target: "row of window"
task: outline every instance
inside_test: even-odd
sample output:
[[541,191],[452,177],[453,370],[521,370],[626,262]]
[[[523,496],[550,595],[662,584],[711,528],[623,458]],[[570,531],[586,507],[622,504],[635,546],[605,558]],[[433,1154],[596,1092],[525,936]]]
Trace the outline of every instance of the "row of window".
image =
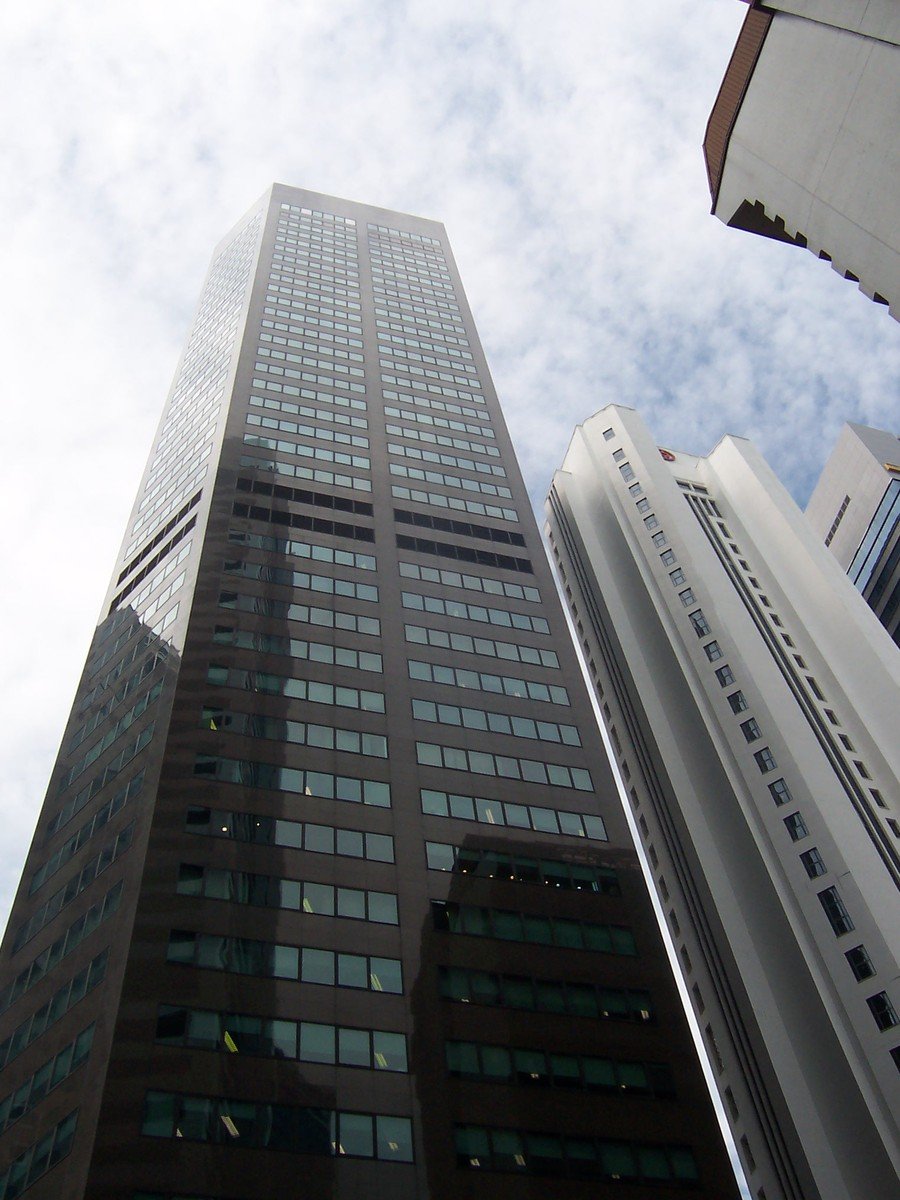
[[314,312],[320,312],[332,315],[340,315],[351,319],[358,320],[357,314],[361,312],[358,289],[335,283],[318,282],[314,283],[305,281],[301,273],[297,273],[296,282],[301,286],[286,286],[296,280],[294,274],[270,273],[270,281],[267,285],[266,300],[270,302],[283,302],[283,297],[293,297],[310,302],[306,305]]
[[440,767],[450,770],[458,770],[473,774],[518,780],[526,782],[582,791],[594,791],[589,770],[540,761],[467,750],[455,747],[416,741],[416,754],[419,765]]
[[[475,591],[540,604],[541,600],[539,591],[536,587],[513,582],[508,582],[482,575],[472,575],[442,568],[437,568],[401,561],[398,566],[401,577],[439,584],[443,586]],[[549,625],[545,622],[540,632],[549,632]]]
[[265,907],[393,925],[398,925],[397,896],[391,893],[331,885],[192,864],[180,864],[177,888],[178,894],[224,900],[234,903]]
[[273,485],[263,480],[238,477],[235,487],[237,492],[251,492],[258,495],[264,495],[322,508],[372,517],[374,509],[371,503],[302,488],[295,488],[277,484]]
[[290,677],[286,677],[258,671],[212,665],[208,668],[207,681],[211,684],[233,688],[246,692],[284,696],[308,702],[369,712],[385,713],[385,698],[383,693]]
[[158,1092],[147,1092],[141,1133],[152,1137],[173,1138],[246,1147],[255,1147],[328,1157],[355,1157],[395,1162],[411,1162],[413,1158],[411,1123],[408,1118],[373,1114],[340,1112],[328,1109],[283,1105],[258,1104],[246,1101]]
[[[191,531],[196,523],[196,518],[192,517],[179,531],[172,536],[119,593],[111,602],[110,611],[114,611],[155,569]],[[155,544],[157,539],[153,540],[121,574],[120,579],[124,578],[143,557],[147,550]],[[185,513],[199,500],[200,492],[182,511]],[[173,525],[181,518],[181,512],[168,524]]]
[[390,807],[390,784],[379,781],[335,775],[326,772],[303,770],[254,761],[232,759],[206,755],[197,755],[193,775],[220,781],[236,783],[244,786],[372,805],[378,807]]
[[547,620],[543,617],[514,612],[509,610],[470,604],[445,598],[441,596],[402,591],[401,600],[403,608],[414,611],[421,611],[458,618],[467,621],[491,624],[501,628],[511,628],[549,635],[550,629]]
[[229,542],[278,554],[347,566],[362,570],[376,571],[375,556],[342,550],[319,544],[286,539],[236,530],[229,530],[228,537]]
[[426,462],[474,472],[501,478],[506,478],[506,471],[501,465],[481,462],[441,452],[425,450],[397,443],[389,442],[387,448],[389,454],[417,461]]
[[[360,363],[365,362],[364,355],[346,348],[350,341],[346,338],[340,339],[345,345],[334,344],[337,340],[329,335],[310,334],[315,340],[309,341],[280,336],[276,334],[260,332],[259,337],[260,342],[318,353],[330,354],[337,358],[341,358]],[[355,339],[355,343],[361,348],[363,344],[361,339]],[[320,344],[320,339],[330,343],[325,345]]]
[[167,962],[263,978],[275,978],[329,986],[398,994],[403,993],[402,968],[399,959],[337,952],[330,950],[182,930],[172,930],[167,949]]
[[284,637],[280,635],[238,629],[227,626],[217,626],[212,639],[216,645],[228,645],[261,653],[286,656],[299,660],[346,666],[365,672],[382,673],[382,656],[373,652],[361,651],[331,644]]
[[221,592],[219,596],[219,607],[250,613],[275,619],[295,621],[326,628],[334,628],[371,636],[380,636],[381,624],[378,618],[338,610],[276,600],[268,597],[250,595],[233,592]]
[[469,1169],[505,1171],[554,1177],[564,1177],[645,1184],[679,1184],[694,1187],[699,1179],[696,1162],[689,1147],[647,1144],[535,1132],[462,1125],[455,1127],[454,1134],[458,1166]]
[[299,513],[276,509],[257,504],[248,505],[235,501],[232,507],[232,515],[239,518],[287,526],[339,538],[371,543],[376,539],[372,528],[326,518],[312,516],[307,513]]
[[456,344],[469,345],[465,337],[465,328],[459,324],[446,321],[430,319],[425,311],[418,312],[408,305],[398,305],[388,309],[383,301],[375,303],[374,310],[377,318],[388,318],[388,320],[376,320],[377,327],[415,333],[427,332],[429,336],[445,336]]
[[392,475],[404,478],[409,478],[452,488],[505,498],[511,498],[513,492],[507,487],[479,480],[411,467],[398,463],[389,463],[389,470]]
[[344,474],[324,469],[307,467],[301,464],[294,464],[274,459],[255,458],[248,455],[241,455],[240,465],[281,475],[287,478],[301,479],[370,493],[372,489],[371,481],[363,477]]
[[351,857],[386,863],[394,863],[393,838],[389,835],[373,833],[306,822],[277,819],[256,814],[191,806],[186,815],[186,832],[256,844],[277,846],[293,849],[302,849],[308,852]]
[[[496,458],[500,458],[500,450],[494,446],[483,443],[462,438],[436,434],[406,426],[387,423],[385,428],[388,435],[398,436],[410,441],[419,442],[431,445],[435,445]],[[388,378],[382,375],[382,379]]]
[[433,515],[394,508],[394,518],[396,522],[472,538],[504,544],[524,547],[526,544],[524,536],[516,532],[437,516]]
[[7,1038],[0,1042],[0,1070],[9,1065],[26,1047],[30,1045],[104,979],[108,958],[108,948],[99,953],[90,963],[59,987],[49,1000],[22,1021]]
[[[354,411],[367,411],[367,402],[358,398],[340,395],[335,393],[302,388],[297,390],[300,398]],[[292,401],[280,400],[265,396],[250,394],[248,401],[250,407],[279,412],[292,415],[310,415],[310,410]]]
[[579,747],[581,742],[577,728],[573,725],[544,721],[485,710],[446,704],[414,698],[412,702],[413,719],[468,729],[490,732],[507,736],[536,740]]
[[405,1073],[408,1069],[406,1038],[403,1034],[375,1029],[349,1027],[305,1021],[297,1021],[206,1010],[189,1009],[164,1005],[159,1008],[155,1039],[161,1044],[323,1064],[329,1064]]
[[382,735],[267,716],[258,713],[228,712],[220,708],[204,707],[201,714],[201,726],[212,731],[227,731],[232,734],[268,739],[282,743],[334,750],[339,752],[386,759],[388,755],[387,738]]
[[225,573],[261,582],[278,584],[297,590],[311,591],[323,595],[335,595],[378,604],[379,593],[376,585],[361,583],[337,577],[320,575],[242,559],[226,560],[223,567]]
[[447,1068],[450,1074],[467,1080],[513,1084],[529,1087],[553,1087],[625,1095],[650,1095],[671,1098],[675,1093],[671,1070],[667,1064],[616,1060],[577,1054],[562,1054],[533,1049],[448,1040],[445,1046]]
[[[366,390],[363,384],[335,378],[333,374],[325,375],[318,374],[312,370],[300,370],[295,368],[278,366],[273,363],[267,363],[256,361],[253,370],[279,378],[285,378],[327,387],[343,388],[364,395]],[[338,370],[338,366],[324,362],[320,365],[324,369]],[[318,310],[322,311],[334,311],[332,310]]]
[[449,1000],[526,1011],[566,1014],[594,1019],[614,1019],[646,1023],[655,1018],[649,992],[642,990],[613,988],[582,982],[537,979],[529,976],[515,976],[462,968],[441,966],[439,970],[439,990],[442,997]]
[[447,417],[435,416],[428,412],[421,412],[401,408],[391,405],[387,405],[383,408],[385,416],[431,427],[450,430],[456,432],[469,434],[490,439],[495,439],[496,435],[493,429],[487,424],[470,424]]
[[529,829],[546,834],[569,836],[605,841],[607,837],[604,823],[601,817],[530,805],[506,802],[430,789],[420,789],[422,810],[425,814],[477,822],[489,825]]
[[[146,649],[147,645],[145,640],[141,639],[132,647],[130,651],[111,668],[104,677],[97,681],[91,689],[82,695],[78,702],[76,711],[80,714],[90,707],[108,687],[115,683]],[[161,648],[148,655],[148,659],[155,660],[166,656],[165,651]],[[119,618],[130,615],[128,609],[123,609],[114,615]],[[131,632],[136,631],[137,626]]]
[[[290,326],[264,320],[260,322],[260,329],[271,329],[298,333],[306,337],[312,338],[338,345],[362,349],[365,345],[361,338],[350,337],[324,329],[320,330],[308,328],[304,325]],[[297,261],[287,256],[275,254],[274,259],[284,258],[288,261]]]
[[243,443],[249,446],[320,461],[367,470],[371,469],[371,460],[366,456],[352,454],[321,447],[315,447],[302,442],[298,443],[246,433],[243,436]]
[[[419,351],[398,346],[379,339],[378,348],[379,354],[391,357],[379,359],[380,366],[390,369],[397,369],[398,360],[427,364],[431,366],[448,368],[452,370],[460,370],[467,373],[465,377],[468,381],[469,376],[476,376],[476,368],[474,364],[461,362],[450,356],[445,357],[440,351],[447,351],[445,347],[438,347],[435,352]],[[461,381],[460,377],[452,376],[452,379]]]
[[89,1057],[95,1028],[93,1022],[58,1053],[45,1062],[13,1092],[0,1099],[0,1135],[18,1120],[37,1106],[47,1094],[72,1074]]
[[340,429],[330,428],[333,423],[353,425],[363,428],[368,424],[363,418],[346,416],[327,410],[309,409],[311,418],[328,423],[323,427],[305,424],[283,418],[268,416],[253,412],[247,412],[244,422],[250,427],[261,428],[353,447],[363,449],[369,449],[369,438],[361,434],[349,434]]
[[134,822],[132,822],[89,860],[85,863],[81,870],[33,911],[30,917],[20,925],[13,942],[11,953],[15,954],[33,937],[48,924],[73,900],[85,890],[131,846],[134,830]]
[[500,879],[523,883],[541,884],[559,889],[584,891],[611,896],[621,896],[621,888],[616,872],[612,869],[591,864],[577,863],[544,858],[540,859],[518,854],[514,855],[489,848],[482,848],[427,841],[425,845],[427,862],[430,869],[466,874],[481,878]]
[[58,848],[54,854],[36,869],[32,876],[29,887],[29,895],[33,895],[40,887],[70,860],[92,837],[100,832],[123,806],[139,794],[143,781],[142,772],[123,787],[86,822]]
[[[468,416],[480,421],[491,421],[491,414],[484,408],[478,409],[448,401],[415,394],[411,392],[398,392],[384,388],[382,392],[383,400],[409,404],[430,410],[451,413],[455,415]],[[484,406],[486,402],[483,396],[479,395],[472,398],[477,404]]]
[[442,494],[393,485],[391,489],[392,498],[408,501],[412,501],[437,507],[466,512],[476,515],[487,516],[518,523],[518,515],[515,509],[447,496]]
[[530,560],[454,544],[407,536],[398,534],[396,538],[397,547],[402,550],[411,550],[421,554],[427,554],[485,566],[524,573],[533,574],[533,569]]
[[71,1149],[76,1127],[78,1109],[69,1114],[40,1139],[15,1158],[6,1170],[0,1173],[0,1200],[13,1200],[66,1157]]
[[633,934],[629,928],[587,921],[475,906],[431,901],[432,917],[435,929],[457,934],[488,937],[502,940],[632,956],[637,953]]
[[[309,302],[302,299],[303,292],[285,287],[268,286],[265,299],[268,305],[282,305],[280,308],[264,307],[265,314],[317,322],[321,326],[337,328],[361,336],[360,315],[328,304]],[[299,298],[291,299],[292,294]]]
[[[454,650],[458,652],[498,658],[506,661],[523,663],[558,669],[559,661],[555,651],[485,638],[473,637],[467,634],[460,634],[432,628],[413,625],[404,625],[405,638],[410,643]],[[550,686],[551,694],[564,690]]]
[[72,952],[102,923],[116,912],[120,903],[123,884],[120,880],[96,903],[74,921],[66,931],[31,961],[0,994],[0,1012],[4,1012],[19,998],[42,980],[65,957]]
[[455,668],[414,660],[408,660],[408,671],[411,679],[537,701],[569,706],[569,697],[565,688],[517,678]]

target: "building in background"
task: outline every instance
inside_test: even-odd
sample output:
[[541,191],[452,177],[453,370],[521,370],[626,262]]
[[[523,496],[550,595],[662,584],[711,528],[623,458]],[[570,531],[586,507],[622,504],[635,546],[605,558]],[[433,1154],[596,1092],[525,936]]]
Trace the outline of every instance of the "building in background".
[[809,501],[805,514],[816,532],[822,538],[897,644],[900,645],[900,440],[889,432],[849,423],[844,427]]
[[896,738],[900,661],[889,638],[751,443],[726,437],[706,459],[659,448],[634,410],[611,406],[578,427],[548,499],[548,529],[552,550],[681,963],[755,1200],[846,1200],[897,1195],[900,1166],[900,978],[900,739]]
[[110,584],[0,955],[0,1196],[89,1200],[270,1200],[273,1195],[375,1199],[577,1197],[682,1195],[734,1198],[736,1186],[527,495],[442,225],[276,184],[217,247]]
[[900,122],[900,8],[894,0],[774,0],[764,5],[752,1],[707,125],[704,149],[714,214],[728,225],[808,248],[875,300],[890,305],[893,316],[900,314],[900,146],[896,135]]

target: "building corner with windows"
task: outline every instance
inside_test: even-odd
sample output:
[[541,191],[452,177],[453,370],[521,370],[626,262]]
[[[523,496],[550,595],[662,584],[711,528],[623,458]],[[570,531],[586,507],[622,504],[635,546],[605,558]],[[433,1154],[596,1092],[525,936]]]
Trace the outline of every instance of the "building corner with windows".
[[634,410],[610,405],[578,427],[547,499],[547,528],[552,554],[609,734],[754,1200],[837,1200],[897,1194],[900,1167],[900,980],[900,742],[896,736],[900,659],[889,637],[754,447],[744,439],[725,437],[706,458],[659,447]]
[[806,508],[806,516],[814,530],[824,541],[896,644],[900,646],[900,439],[890,432],[848,422],[842,430],[832,454],[827,461]]
[[0,1200],[269,1200],[273,1195],[317,1197],[478,1200],[680,1195],[733,1200],[734,1179],[518,466],[442,224],[275,184],[216,248],[112,577],[0,953]]

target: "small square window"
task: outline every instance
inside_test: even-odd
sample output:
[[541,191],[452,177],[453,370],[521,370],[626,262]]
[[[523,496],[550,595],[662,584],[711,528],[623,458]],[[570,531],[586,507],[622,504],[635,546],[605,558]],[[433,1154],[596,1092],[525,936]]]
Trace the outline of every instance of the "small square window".
[[777,767],[777,762],[770,749],[767,747],[755,753],[754,757],[761,773],[767,773]]
[[785,780],[782,778],[769,783],[768,787],[773,799],[777,805],[783,805],[792,801],[792,794]]
[[671,549],[667,549],[659,556],[664,566],[672,566],[676,561],[676,557],[675,552]]
[[690,587],[679,593],[679,597],[684,607],[688,607],[695,602],[695,596],[691,588]]
[[625,451],[621,449],[618,449],[613,452],[613,458],[615,462],[622,462],[625,458]]
[[650,507],[649,498],[643,497],[639,501],[638,499],[636,506],[639,513],[646,513]]
[[619,468],[623,479],[625,482],[629,482],[635,478],[635,473],[633,467],[627,462],[621,464]]
[[875,969],[867,952],[863,945],[859,945],[845,952],[845,956],[856,980],[862,981],[875,975]]
[[825,874],[827,870],[825,863],[817,849],[815,847],[799,855],[800,859],[807,873],[810,878],[815,878]]
[[738,690],[728,695],[727,699],[733,713],[737,714],[747,709],[747,701],[742,691]]
[[797,811],[784,818],[784,824],[792,840],[796,841],[808,836],[808,830],[802,817]]
[[761,730],[755,718],[751,718],[741,724],[741,729],[746,741],[750,743],[757,740],[761,737]]
[[602,435],[605,440],[611,440],[615,436],[613,428],[609,428],[604,430]]
[[888,807],[879,790],[875,789],[870,789],[871,795],[873,799],[878,807],[884,809]]
[[685,582],[685,576],[682,568],[679,567],[670,573],[670,578],[674,586],[679,586]]
[[729,665],[726,664],[716,670],[716,676],[721,687],[729,686],[735,682],[735,677]]
[[844,904],[835,887],[830,887],[817,894],[835,934],[839,936],[854,929],[854,924]]
[[713,640],[703,647],[705,653],[709,661],[715,661],[719,659],[723,656],[723,652],[717,641]]
[[665,532],[660,529],[657,533],[653,534],[652,539],[654,546],[661,547],[667,544],[667,538]]
[[[657,528],[659,524],[658,517],[652,513],[644,519],[644,524],[649,531]],[[664,544],[663,542],[658,544]]]
[[897,1026],[900,1022],[896,1012],[886,992],[882,991],[867,999],[867,1003],[874,1017],[878,1028],[883,1031]]
[[698,609],[689,614],[689,618],[696,634],[700,638],[708,636],[711,632],[710,626],[701,609]]

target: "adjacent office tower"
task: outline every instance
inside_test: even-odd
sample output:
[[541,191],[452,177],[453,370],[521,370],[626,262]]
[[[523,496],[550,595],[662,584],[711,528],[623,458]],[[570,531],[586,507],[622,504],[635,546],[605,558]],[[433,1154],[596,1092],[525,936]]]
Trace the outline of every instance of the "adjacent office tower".
[[708,122],[704,146],[713,213],[727,225],[810,249],[874,300],[889,305],[895,318],[900,310],[900,210],[897,183],[899,164],[896,131],[900,122],[900,95],[896,83],[900,67],[900,9],[894,0],[752,0]]
[[751,443],[725,437],[706,459],[659,448],[635,412],[613,405],[579,426],[551,490],[547,512],[553,550],[681,963],[755,1200],[847,1200],[898,1195],[900,1086],[900,894],[900,740],[897,736],[900,660],[890,639]]
[[806,515],[813,528],[825,542],[896,643],[900,646],[900,442],[894,434],[849,422],[844,428],[808,503]]
[[115,569],[3,945],[0,987],[0,1197],[113,1200],[303,1197],[467,1198],[697,1195],[729,1199],[737,1193],[534,520],[442,225],[276,185],[217,248]]

